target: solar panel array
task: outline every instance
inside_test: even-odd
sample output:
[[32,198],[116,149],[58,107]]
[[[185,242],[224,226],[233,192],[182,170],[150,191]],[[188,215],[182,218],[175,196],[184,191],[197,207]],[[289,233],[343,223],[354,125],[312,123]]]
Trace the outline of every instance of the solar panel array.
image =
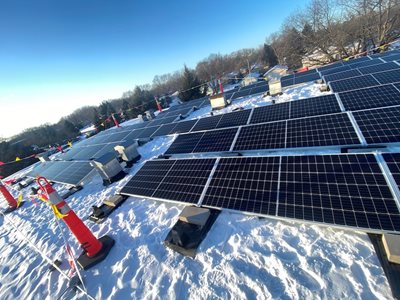
[[[343,226],[370,231],[400,232],[400,212],[393,194],[374,154],[337,154],[333,155],[317,155],[254,157],[237,157],[213,159],[154,160],[146,163],[121,191],[121,194],[131,196],[142,196],[225,209],[229,209],[258,215],[278,217],[284,219],[315,222],[323,224]],[[384,157],[397,180],[400,178],[399,171],[400,156]]]
[[268,82],[264,81],[260,81],[253,84],[239,88],[239,89],[232,92],[229,91],[225,93],[225,98],[229,100],[233,100],[248,96],[254,95],[267,92],[269,89]]

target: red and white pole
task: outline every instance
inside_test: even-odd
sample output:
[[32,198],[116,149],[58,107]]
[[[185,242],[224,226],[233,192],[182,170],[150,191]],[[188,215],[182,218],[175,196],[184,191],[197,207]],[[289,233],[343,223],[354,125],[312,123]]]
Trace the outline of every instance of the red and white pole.
[[224,91],[221,78],[218,79],[220,91],[222,93],[224,93]]
[[160,111],[158,112],[162,112],[162,108],[160,103],[156,97],[155,99],[157,107],[157,109]]
[[119,128],[120,126],[113,113],[112,115],[111,115],[114,122],[117,127]]
[[9,207],[12,208],[17,208],[18,205],[16,200],[3,184],[0,180],[0,191],[1,193],[4,197],[8,203]]
[[[40,177],[36,180],[42,192],[42,196],[47,194],[47,199],[52,205],[56,206],[59,212],[63,215],[66,215],[62,219],[71,231],[81,245],[85,252],[88,257],[92,257],[101,251],[103,246],[101,242],[97,239],[87,227],[68,205],[59,195],[50,184],[45,177]],[[46,184],[42,184],[43,181]]]

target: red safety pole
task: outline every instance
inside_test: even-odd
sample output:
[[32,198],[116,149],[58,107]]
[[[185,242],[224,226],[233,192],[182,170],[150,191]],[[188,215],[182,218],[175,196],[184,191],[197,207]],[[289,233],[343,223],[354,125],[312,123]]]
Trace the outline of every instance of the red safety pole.
[[156,97],[155,99],[157,107],[157,109],[160,111],[158,112],[162,112],[162,108],[160,103]]
[[103,247],[102,243],[98,240],[68,205],[59,195],[50,184],[45,177],[40,177],[36,180],[42,192],[42,196],[45,196],[49,202],[53,205],[57,207],[58,211],[63,215],[62,219],[71,231],[81,245],[85,252],[88,257],[92,257],[99,253]]
[[117,127],[119,128],[120,126],[113,113],[112,115],[111,115],[114,122]]
[[223,93],[224,93],[223,84],[222,86],[222,81],[219,77],[218,81],[219,83],[220,92]]
[[8,203],[9,207],[12,208],[17,208],[18,205],[17,202],[10,192],[8,191],[1,181],[0,182],[0,191],[1,193],[4,197]]

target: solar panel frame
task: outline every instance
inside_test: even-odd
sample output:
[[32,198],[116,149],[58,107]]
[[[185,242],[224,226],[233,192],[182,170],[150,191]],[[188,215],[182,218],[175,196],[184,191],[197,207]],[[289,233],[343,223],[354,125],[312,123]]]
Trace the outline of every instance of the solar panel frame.
[[351,121],[346,113],[340,113],[336,114],[326,115],[320,116],[288,120],[287,125],[286,146],[287,148],[336,146],[345,145],[357,145],[361,144],[356,131]]
[[329,82],[330,89],[334,92],[341,92],[353,90],[367,87],[380,85],[380,84],[372,75],[368,74],[367,75],[357,76],[359,77],[354,77],[342,80],[333,81]]
[[383,153],[382,155],[385,162],[394,180],[397,185],[397,188],[400,189],[400,153]]
[[353,113],[355,119],[364,137],[368,144],[387,143],[396,143],[400,142],[400,106],[393,107],[381,108],[376,109],[360,111]]
[[345,92],[339,93],[338,95],[345,109],[349,111],[355,111],[360,110],[387,106],[400,105],[400,92],[393,85],[389,84],[388,85],[384,85]]

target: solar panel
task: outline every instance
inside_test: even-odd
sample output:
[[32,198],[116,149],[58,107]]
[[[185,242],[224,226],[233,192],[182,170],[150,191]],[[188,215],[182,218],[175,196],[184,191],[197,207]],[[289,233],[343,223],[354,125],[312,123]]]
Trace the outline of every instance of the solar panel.
[[328,75],[324,76],[324,80],[326,83],[332,81],[344,79],[358,76],[362,75],[358,70],[354,69],[350,70],[349,70],[341,72]]
[[290,103],[288,102],[287,102],[279,104],[275,104],[268,106],[261,107],[255,108],[254,109],[250,122],[252,124],[268,122],[281,120],[285,120],[289,118],[289,107]]
[[386,154],[382,154],[385,161],[399,189],[400,189],[400,153],[384,153]]
[[157,131],[154,132],[152,136],[153,137],[168,135],[172,130],[176,127],[177,123],[168,123],[170,124],[165,124],[160,126]]
[[281,77],[281,87],[285,87],[289,86],[294,85],[294,78],[290,78],[286,79],[284,76],[282,79]]
[[359,62],[354,63],[349,65],[350,67],[354,69],[355,68],[360,68],[370,66],[381,64],[383,62],[379,59],[374,59],[372,60],[371,60]]
[[327,146],[360,144],[357,134],[349,118],[345,112],[340,114],[327,115],[321,116],[290,120],[287,123],[286,148],[304,147]]
[[316,72],[307,75],[296,77],[295,76],[294,83],[294,84],[298,84],[308,82],[314,81],[320,79],[321,79],[321,77],[319,73],[315,73]]
[[383,63],[367,67],[365,67],[359,68],[359,71],[363,74],[367,74],[376,73],[389,70],[398,69],[400,68],[400,66],[393,62],[388,62],[390,63]]
[[247,96],[250,94],[251,88],[246,88],[248,89],[242,89],[244,90],[241,89],[237,92],[233,94],[233,96],[231,98],[232,100]]
[[335,81],[331,81],[330,84],[331,90],[334,92],[340,92],[358,89],[360,88],[379,85],[379,82],[372,77],[372,75],[364,75],[362,76],[354,77],[352,78]]
[[170,146],[166,152],[165,154],[173,154],[190,153],[194,150],[196,146],[199,142],[201,138],[204,134],[204,132],[194,132],[196,133],[182,134],[178,135],[178,136]]
[[113,134],[109,136],[108,137],[104,142],[108,143],[112,142],[116,142],[124,140],[124,139],[130,132],[131,131],[126,131],[124,132],[120,132]]
[[[140,135],[144,132],[145,132],[145,128],[140,128],[142,129],[137,129],[133,130],[130,134],[127,134],[129,135],[125,137],[125,140],[131,141],[139,138]],[[151,128],[153,128],[152,126]]]
[[217,125],[216,128],[221,128],[237,126],[247,124],[248,119],[251,112],[251,108],[246,110],[242,110],[240,111],[223,114],[221,119]]
[[251,95],[262,93],[264,93],[268,91],[269,89],[269,85],[267,84],[262,84],[264,85],[260,85],[251,89],[250,94]]
[[199,119],[195,126],[192,128],[191,132],[205,130],[214,129],[217,125],[221,119],[223,115],[218,115],[216,116],[208,117]]
[[346,61],[342,61],[343,65],[351,65],[366,61],[370,61],[371,60],[368,56],[364,56],[364,57],[352,59]]
[[143,138],[142,139],[151,137],[152,134],[158,130],[161,125],[159,126],[153,126],[144,128],[137,136],[138,140],[139,139]]
[[400,54],[396,54],[394,55],[386,56],[381,59],[385,60],[387,62],[400,60]]
[[356,90],[348,92],[338,93],[341,100],[345,109],[349,111],[355,111],[364,109],[380,107],[396,105],[400,104],[400,93],[394,86],[389,84],[375,87]]
[[80,184],[81,182],[93,169],[89,162],[74,162],[74,163],[70,165],[66,168],[59,174],[56,176],[52,178],[49,179],[56,182],[59,182],[76,186]]
[[278,216],[310,221],[370,229],[396,231],[400,230],[400,215],[392,195],[374,155],[370,154],[358,154],[356,155],[323,155],[282,157],[278,209]]
[[147,126],[145,127],[148,127],[160,125],[172,123],[177,117],[178,116],[167,117],[167,114],[164,118],[158,119],[158,118],[153,120],[149,122],[147,122]]
[[320,72],[322,76],[326,76],[331,74],[338,73],[349,70],[351,70],[351,67],[349,66],[338,66],[338,67],[327,69]]
[[342,111],[341,110],[335,95],[331,94],[327,95],[305,99],[290,102],[290,119],[297,118],[311,116],[327,114],[334,113]]
[[400,142],[400,107],[398,106],[396,107],[390,107],[381,109],[377,109],[355,112],[353,114],[359,127],[365,138],[368,144],[381,143],[387,143]]
[[278,189],[279,161],[280,157],[240,157],[236,158],[222,158],[219,162],[203,200],[201,205],[212,207],[223,208],[266,215],[275,215]]
[[400,82],[400,69],[396,69],[396,70],[387,71],[373,74],[373,77],[377,80],[382,84],[384,84]]
[[144,196],[164,199],[188,203],[197,203],[199,200],[208,178],[215,163],[215,159],[185,159],[181,160],[164,160],[148,161],[132,178],[122,189],[120,193],[124,195],[137,196]]
[[234,147],[233,151],[249,150],[270,149],[274,149],[285,148],[285,137],[286,121],[277,122],[269,123],[258,125],[254,125],[242,127]]
[[194,125],[196,124],[197,120],[187,120],[189,121],[184,121],[177,123],[176,127],[174,129],[170,131],[170,134],[182,133],[189,132]]
[[205,132],[194,149],[192,153],[203,152],[212,152],[229,151],[235,137],[236,133],[238,129],[236,127],[231,129],[217,130],[209,131]]
[[327,70],[328,70],[336,68],[343,66],[342,62],[334,62],[336,63],[331,63],[331,64],[320,67],[318,67],[318,71],[323,73]]
[[113,153],[117,158],[117,153],[114,149],[115,146],[119,144],[118,142],[114,143],[111,143],[106,145],[93,155],[92,156],[93,159],[97,159],[108,153]]
[[105,146],[103,143],[102,145],[98,145],[90,146],[83,148],[76,154],[71,158],[74,160],[89,160],[99,151]]

